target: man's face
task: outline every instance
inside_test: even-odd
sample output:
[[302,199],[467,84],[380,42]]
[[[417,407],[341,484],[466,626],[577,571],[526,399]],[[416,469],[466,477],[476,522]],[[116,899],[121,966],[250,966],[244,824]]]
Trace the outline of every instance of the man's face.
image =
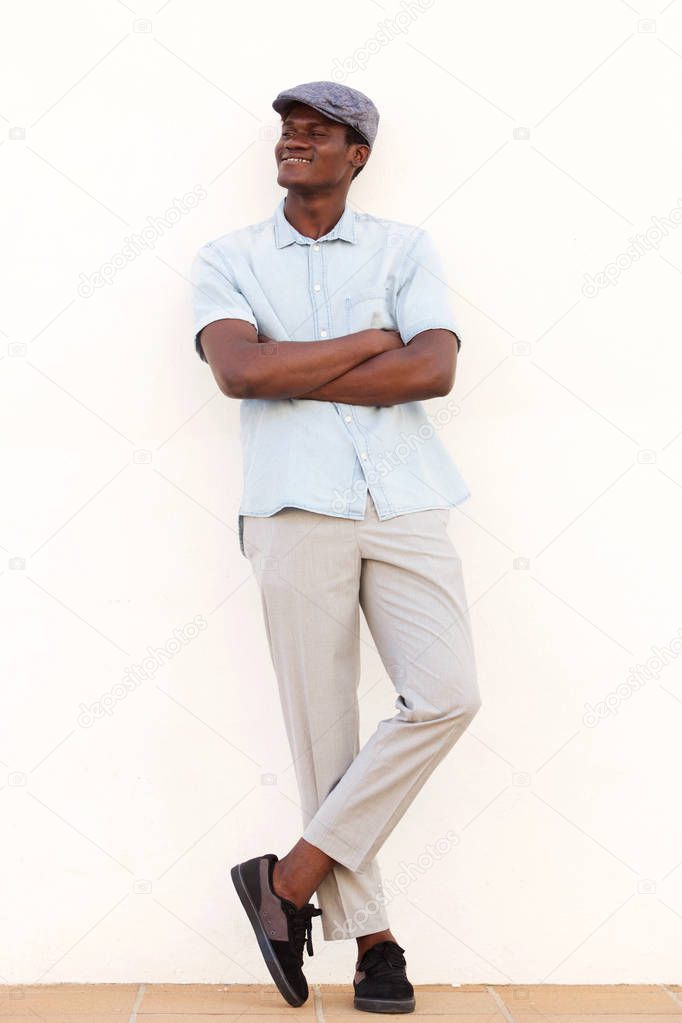
[[278,170],[278,185],[302,192],[331,188],[350,182],[354,169],[363,162],[362,155],[370,153],[367,145],[346,145],[346,125],[333,121],[305,104],[297,103],[291,106],[282,122],[281,135],[275,147],[275,154]]

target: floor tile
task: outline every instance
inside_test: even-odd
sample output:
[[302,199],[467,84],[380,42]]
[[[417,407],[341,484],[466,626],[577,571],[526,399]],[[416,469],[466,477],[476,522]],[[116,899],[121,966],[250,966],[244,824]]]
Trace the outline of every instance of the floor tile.
[[264,985],[181,985],[153,984],[147,986],[141,1003],[138,1007],[138,1017],[155,1013],[238,1014],[243,1013],[269,1015],[278,1015],[284,1012],[292,1018],[294,1013],[306,1019],[315,1018],[314,1000],[312,994],[302,1007],[292,1007],[287,1003],[274,984]]
[[677,1006],[667,993],[656,985],[494,985],[495,989],[516,1020],[524,1013],[528,1016],[540,1013],[561,1015],[574,1014],[656,1014],[679,1015],[678,1023],[682,1022],[682,1006]]
[[[106,1013],[102,1014],[91,1011],[65,1011],[51,1010],[41,1010],[39,1015],[35,1012],[19,1015],[8,1015],[0,1012],[0,1023],[123,1023],[128,1023],[131,1013]],[[194,1019],[185,1016],[182,1023],[194,1023]],[[158,1016],[157,1021],[162,1020]],[[212,1023],[216,1018],[212,1017]]]
[[[665,985],[678,996],[679,1005],[660,985],[492,985],[468,985],[457,987],[441,984],[416,986],[417,1011],[408,1015],[412,1023],[431,1021],[462,1023],[510,1023],[491,991],[495,992],[516,1023],[638,1023],[682,1023],[682,985]],[[233,985],[147,984],[137,1011],[137,1023],[258,1023],[277,1023],[285,1017],[292,1023],[310,1023],[317,1018],[316,1008],[321,1005],[326,1023],[359,1023],[370,1018],[354,1009],[352,985],[310,985],[310,997],[302,1007],[290,1007],[274,985],[237,984]],[[0,1023],[128,1023],[140,985],[62,985],[0,986]],[[381,1014],[386,1022],[402,1018],[400,1014]]]
[[[421,1012],[418,1000],[417,1005],[417,1011],[409,1014],[375,1014],[362,1012],[353,1009],[349,1012],[338,1014],[330,1017],[325,1013],[325,1020],[333,1019],[334,1023],[361,1023],[366,1018],[377,1018],[389,1023],[389,1021],[408,1020],[412,1023],[447,1023],[451,1021],[455,1023],[508,1023],[507,1019],[498,1012],[453,1014],[449,1012],[442,1014],[436,1014],[432,1012]],[[533,1023],[545,1023],[545,1020],[541,1020],[535,1015]],[[603,1016],[598,1023],[608,1023]],[[254,1023],[249,1015],[247,1023]],[[565,1016],[560,1023],[566,1023]],[[189,1023],[186,1017],[183,1023]]]
[[[299,1010],[289,1006],[285,1015],[281,1013],[270,1014],[235,1012],[230,1014],[218,1013],[159,1013],[145,1014],[137,1014],[135,1023],[238,1023],[280,1023],[284,1017],[294,1023],[310,1019],[309,1015],[304,1016],[299,1014]],[[1,1016],[0,1018],[1,1023],[5,1023]],[[477,1023],[482,1023],[480,1016]],[[34,1020],[30,1023],[40,1023]],[[78,1023],[85,1023],[82,1019]],[[53,1023],[49,1019],[47,1023]]]
[[616,1011],[606,1013],[588,1014],[582,1013],[540,1014],[536,1012],[530,1013],[513,1013],[514,1023],[610,1023],[611,1020],[615,1023],[679,1023],[681,1018],[679,1014],[655,1013],[624,1013]]
[[48,985],[0,986],[0,1016],[27,1015],[44,1013],[48,1006],[50,1011],[80,1013],[93,1011],[102,1014],[119,1014],[125,1017],[129,1016],[139,988],[139,984],[99,984],[95,985],[79,984],[53,984]]

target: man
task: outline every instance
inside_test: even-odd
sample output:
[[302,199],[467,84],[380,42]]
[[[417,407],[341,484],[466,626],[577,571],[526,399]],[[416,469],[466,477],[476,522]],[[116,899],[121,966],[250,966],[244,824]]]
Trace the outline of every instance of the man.
[[[459,341],[438,254],[427,231],[354,211],[346,203],[351,181],[364,169],[376,137],[379,115],[372,101],[361,92],[332,82],[310,82],[281,92],[271,104],[283,120],[275,150],[279,185],[287,191],[272,217],[208,242],[197,252],[192,271],[197,353],[208,362],[221,392],[240,401],[244,488],[238,519],[240,549],[252,565],[260,591],[266,631],[302,803],[304,834],[284,857],[266,853],[232,867],[232,878],[273,979],[290,1005],[302,1005],[309,993],[302,967],[304,945],[312,956],[312,916],[320,915],[325,939],[357,938],[354,1007],[368,1012],[410,1012],[416,1004],[402,949],[389,927],[376,853],[439,762],[459,738],[481,705],[460,560],[447,534],[449,510],[470,495],[420,401],[448,394],[453,386]],[[396,693],[397,715],[382,721],[363,749],[359,749],[360,607]],[[317,891],[319,909],[308,901]]]

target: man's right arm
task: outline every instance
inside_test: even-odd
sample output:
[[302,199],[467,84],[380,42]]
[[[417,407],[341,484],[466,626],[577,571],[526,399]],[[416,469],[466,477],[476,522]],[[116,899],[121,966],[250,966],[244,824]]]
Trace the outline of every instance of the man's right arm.
[[283,399],[297,396],[320,387],[378,354],[405,347],[397,331],[370,329],[328,340],[296,342],[260,340],[256,329],[249,321],[236,319],[220,319],[205,326],[200,333],[201,346],[220,390],[229,397]]

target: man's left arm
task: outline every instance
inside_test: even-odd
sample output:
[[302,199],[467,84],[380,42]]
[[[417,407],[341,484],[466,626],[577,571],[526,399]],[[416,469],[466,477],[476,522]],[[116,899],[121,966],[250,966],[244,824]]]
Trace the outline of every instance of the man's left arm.
[[405,347],[378,355],[315,390],[298,397],[362,405],[390,405],[447,395],[453,387],[458,353],[460,347],[459,326],[451,305],[450,294],[439,252],[429,232],[418,227],[409,242],[401,265],[396,298],[395,314],[398,331]]
[[447,395],[454,385],[458,346],[458,337],[448,329],[435,328],[419,332],[404,348],[385,352],[375,356],[315,390],[296,396],[307,399],[332,401],[346,404],[386,406]]

